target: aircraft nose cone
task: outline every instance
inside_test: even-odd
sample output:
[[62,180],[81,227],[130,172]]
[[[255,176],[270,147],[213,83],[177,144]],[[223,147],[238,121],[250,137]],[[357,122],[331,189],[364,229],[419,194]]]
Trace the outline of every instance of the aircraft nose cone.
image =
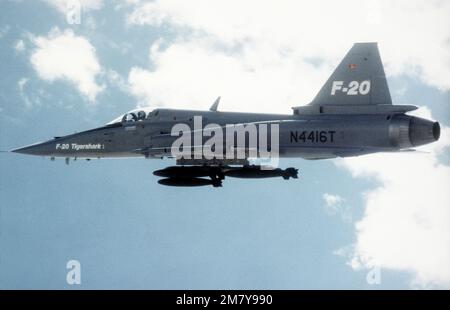
[[48,143],[43,142],[45,143],[40,143],[27,146],[11,150],[11,152],[29,155],[38,155],[40,156],[47,155],[49,150]]

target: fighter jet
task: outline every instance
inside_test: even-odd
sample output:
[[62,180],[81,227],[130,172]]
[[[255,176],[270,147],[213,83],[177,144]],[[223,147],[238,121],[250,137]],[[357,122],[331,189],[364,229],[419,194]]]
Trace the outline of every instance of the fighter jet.
[[103,126],[74,134],[54,138],[50,140],[12,150],[17,153],[50,157],[64,157],[68,163],[70,158],[139,157],[164,159],[175,158],[178,165],[155,171],[154,175],[162,177],[158,183],[170,186],[199,186],[210,185],[219,188],[226,177],[257,178],[280,177],[286,179],[297,178],[298,170],[294,168],[283,169],[249,164],[252,158],[289,158],[322,159],[365,155],[370,153],[408,151],[415,147],[437,141],[440,135],[440,124],[436,122],[406,114],[418,108],[410,105],[393,105],[377,43],[355,43],[312,101],[306,105],[294,107],[292,115],[231,112],[218,111],[220,96],[208,111],[142,108],[130,111]]

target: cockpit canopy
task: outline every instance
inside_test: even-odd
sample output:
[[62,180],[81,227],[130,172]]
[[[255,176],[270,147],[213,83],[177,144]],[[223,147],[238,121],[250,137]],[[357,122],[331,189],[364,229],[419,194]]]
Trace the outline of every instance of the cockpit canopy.
[[141,121],[147,118],[147,119],[151,117],[153,109],[148,107],[146,108],[140,108],[132,110],[128,112],[123,115],[116,118],[107,124],[112,124],[121,122],[123,123],[128,122],[132,122]]

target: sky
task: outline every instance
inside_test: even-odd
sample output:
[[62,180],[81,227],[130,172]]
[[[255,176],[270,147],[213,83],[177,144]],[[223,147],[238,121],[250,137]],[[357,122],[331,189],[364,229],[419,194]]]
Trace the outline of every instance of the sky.
[[[378,42],[394,104],[417,105],[416,114],[441,122],[441,139],[415,153],[369,155],[355,158],[312,161],[300,159],[281,160],[280,167],[299,167],[299,180],[225,180],[222,188],[172,188],[160,186],[152,171],[174,164],[169,160],[123,159],[79,160],[66,166],[65,161],[0,152],[0,289],[404,289],[450,289],[450,1],[235,1],[177,0],[149,1],[131,0],[125,1],[81,0],[80,16],[75,2],[63,0],[24,1],[0,0],[0,147],[2,151],[102,125],[138,106],[207,109],[219,94],[222,98],[220,110],[291,113],[291,107],[309,103],[353,42]],[[81,284],[70,285],[66,280],[69,260],[77,260],[81,267]]]

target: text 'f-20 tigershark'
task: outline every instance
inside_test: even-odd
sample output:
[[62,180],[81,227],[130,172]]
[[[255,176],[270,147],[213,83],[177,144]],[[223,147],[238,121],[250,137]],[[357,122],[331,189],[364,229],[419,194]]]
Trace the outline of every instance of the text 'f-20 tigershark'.
[[[405,114],[418,108],[408,105],[393,105],[378,48],[376,43],[355,43],[309,105],[294,107],[291,115],[230,112],[218,112],[219,97],[208,111],[153,109],[144,108],[131,111],[103,126],[13,150],[18,153],[52,157],[64,157],[68,163],[69,158],[94,158],[142,156],[148,158],[175,158],[177,165],[153,172],[161,178],[159,184],[173,186],[196,186],[211,185],[218,188],[226,177],[255,178],[280,177],[286,179],[297,178],[297,168],[277,169],[278,158],[322,159],[355,156],[379,152],[393,152],[406,150],[438,140],[440,135],[440,123]],[[270,159],[271,166],[250,165],[251,158]]]

